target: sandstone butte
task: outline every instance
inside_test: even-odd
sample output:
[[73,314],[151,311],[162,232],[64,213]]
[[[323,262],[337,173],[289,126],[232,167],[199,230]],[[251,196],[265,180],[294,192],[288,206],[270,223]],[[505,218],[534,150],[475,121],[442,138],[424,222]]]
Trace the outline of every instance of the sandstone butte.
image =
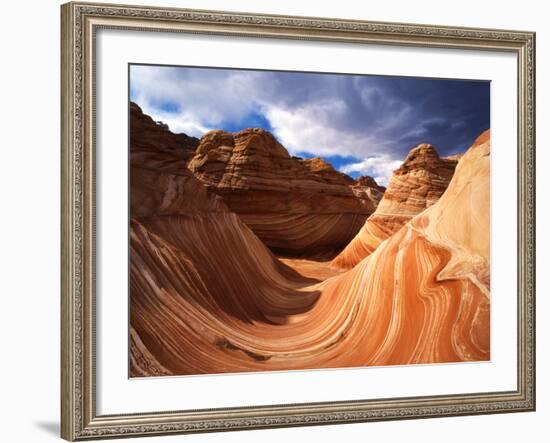
[[350,242],[380,201],[384,190],[371,177],[356,181],[344,174],[337,171],[328,163],[319,158],[305,159],[290,156],[287,150],[268,132],[261,129],[253,128],[234,133],[213,130],[203,136],[188,167],[207,188],[221,196],[228,207],[272,250],[284,255],[334,255]]
[[[144,216],[131,220],[131,245],[130,376],[174,375],[275,370],[489,360],[489,311],[489,238],[490,140],[488,131],[480,136],[460,160],[448,187],[436,203],[414,216],[355,267],[323,279],[308,277],[277,259],[252,230],[234,212],[209,210],[217,195],[207,190],[195,199],[195,213]],[[159,189],[166,189],[164,178],[158,180]]]
[[356,236],[332,262],[332,266],[345,269],[351,269],[364,258],[373,252],[382,242],[393,234],[416,215],[420,213],[435,203],[445,191],[453,175],[459,156],[440,158],[435,147],[428,144],[420,144],[411,150],[403,163],[393,174],[387,189],[375,212],[369,217]]

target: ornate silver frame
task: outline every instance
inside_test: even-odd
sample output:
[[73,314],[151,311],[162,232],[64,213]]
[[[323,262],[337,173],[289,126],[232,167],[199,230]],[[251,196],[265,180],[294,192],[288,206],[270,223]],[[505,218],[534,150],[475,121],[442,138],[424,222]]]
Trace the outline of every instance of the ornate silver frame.
[[[113,437],[186,433],[357,422],[526,411],[535,410],[535,34],[530,32],[371,22],[320,18],[261,15],[257,14],[82,3],[64,4],[61,9],[62,27],[62,112],[61,116],[62,164],[62,215],[61,387],[61,436],[69,441]],[[463,48],[514,52],[518,60],[518,358],[517,389],[513,391],[455,395],[252,407],[98,416],[95,407],[95,298],[94,151],[94,35],[99,28],[244,36],[452,48]]]

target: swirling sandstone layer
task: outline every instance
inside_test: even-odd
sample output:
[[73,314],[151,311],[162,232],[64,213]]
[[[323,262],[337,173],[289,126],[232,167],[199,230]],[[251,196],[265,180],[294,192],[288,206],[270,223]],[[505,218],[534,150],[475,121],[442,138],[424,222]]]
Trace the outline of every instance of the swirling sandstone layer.
[[300,255],[311,255],[339,251],[353,238],[370,214],[374,211],[384,191],[374,181],[363,184],[335,170],[331,165],[319,158],[305,160],[290,156],[287,150],[268,132],[261,129],[247,129],[237,133],[229,133],[222,131],[211,131],[203,136],[193,158],[189,162],[188,167],[207,188],[221,196],[231,211],[237,213],[241,219],[269,248],[283,254]]
[[440,158],[435,148],[428,144],[421,144],[411,150],[402,165],[393,174],[388,187],[376,210],[367,220],[357,235],[333,261],[333,266],[345,269],[350,269],[371,253],[386,239],[398,230],[407,222],[437,201],[446,189],[453,175],[457,163],[457,159],[447,158]]
[[214,217],[207,212],[186,216],[164,216],[132,222],[131,249],[131,376],[229,372],[488,360],[490,355],[489,342],[489,189],[490,146],[488,132],[481,136],[462,158],[446,191],[437,202],[408,222],[351,270],[322,279],[321,274],[291,269],[277,260],[236,214],[220,213]]

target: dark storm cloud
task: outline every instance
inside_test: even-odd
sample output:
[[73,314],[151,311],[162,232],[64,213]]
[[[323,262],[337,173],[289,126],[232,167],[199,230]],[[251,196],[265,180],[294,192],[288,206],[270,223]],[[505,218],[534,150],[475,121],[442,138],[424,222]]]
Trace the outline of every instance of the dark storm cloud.
[[411,148],[420,143],[432,143],[443,156],[466,150],[478,134],[490,126],[490,87],[488,82],[395,77],[321,74],[212,69],[133,66],[131,70],[131,97],[155,118],[167,122],[173,130],[198,136],[210,129],[237,130],[244,127],[261,125],[272,132],[290,152],[327,157],[354,158],[358,161],[340,167],[344,171],[366,173],[385,181]]

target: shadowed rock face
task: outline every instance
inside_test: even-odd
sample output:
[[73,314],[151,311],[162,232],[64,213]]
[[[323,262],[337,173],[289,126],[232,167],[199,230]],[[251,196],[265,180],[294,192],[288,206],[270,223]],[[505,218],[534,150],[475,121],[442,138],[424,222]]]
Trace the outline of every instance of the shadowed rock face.
[[169,162],[173,172],[180,172],[178,170],[185,166],[187,162],[194,154],[195,150],[199,143],[199,139],[182,134],[174,134],[161,122],[156,122],[149,116],[143,113],[140,107],[134,103],[130,103],[130,152],[132,156],[131,163],[138,163],[144,167],[148,167],[152,168],[161,167],[166,170]]
[[373,252],[350,270],[317,278],[307,277],[285,267],[239,219],[237,215],[227,212],[213,216],[207,212],[190,216],[160,216],[131,222],[131,374],[147,376],[382,365],[489,360],[490,356],[490,243],[490,143],[488,132],[481,135],[461,159],[447,188],[437,201],[408,221]]
[[221,198],[209,192],[194,176],[186,167],[186,163],[193,155],[199,140],[182,134],[176,135],[144,114],[136,104],[130,103],[130,198],[131,206],[130,210],[132,218],[179,214],[181,215],[205,211],[226,211],[227,209]]
[[452,177],[458,160],[447,158],[440,158],[435,148],[428,144],[421,144],[411,150],[402,165],[394,172],[387,189],[375,212],[368,219],[360,231],[347,247],[333,260],[333,265],[341,268],[350,269],[371,253],[387,238],[394,233],[413,217],[432,205],[442,196]]
[[290,156],[287,150],[268,132],[261,129],[252,128],[236,133],[229,133],[222,131],[211,131],[203,136],[193,158],[189,162],[188,167],[206,187],[221,196],[231,211],[237,213],[243,222],[270,248],[280,253],[294,255],[312,255],[337,251],[344,247],[358,231],[370,214],[374,212],[383,192],[374,180],[357,182],[348,176],[335,170],[331,165],[319,158],[305,160]]

